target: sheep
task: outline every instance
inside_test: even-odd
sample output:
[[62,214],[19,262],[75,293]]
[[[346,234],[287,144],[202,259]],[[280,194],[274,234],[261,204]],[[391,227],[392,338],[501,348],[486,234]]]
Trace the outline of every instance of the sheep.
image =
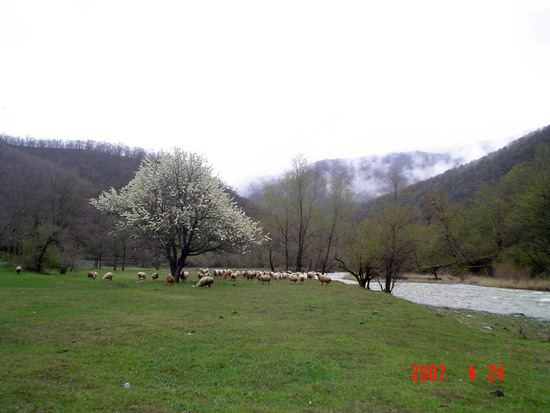
[[207,286],[210,288],[214,280],[212,277],[208,276],[205,276],[201,278],[196,285],[198,287],[202,287]]
[[96,279],[96,278],[98,274],[97,272],[93,272],[91,271],[87,273],[88,278]]
[[108,272],[104,274],[103,279],[104,280],[111,280],[111,282],[113,278],[113,274],[112,272]]
[[152,280],[157,280],[159,277],[159,273],[153,273],[152,276]]
[[303,282],[307,279],[307,275],[306,274],[298,273],[298,278],[301,284],[303,284]]
[[271,280],[271,276],[269,274],[265,273],[261,274],[260,273],[257,277],[260,282],[262,282],[262,284],[266,282],[269,284],[269,283]]
[[138,280],[145,279],[146,279],[146,273],[144,272],[139,272],[137,274],[138,276]]
[[317,277],[321,284],[327,284],[327,285],[331,282],[331,278],[328,276],[320,274],[317,274]]
[[18,275],[19,274],[20,274],[22,270],[22,267],[18,265],[18,267],[17,265],[15,269]]
[[296,283],[298,280],[298,275],[294,273],[290,273],[292,274],[288,274],[288,278],[291,283]]
[[183,268],[180,272],[180,278],[184,280],[188,278],[189,274],[189,272],[184,270]]
[[168,275],[166,278],[165,283],[165,285],[169,285],[173,286],[173,285],[175,281],[175,279],[172,275]]
[[310,270],[307,274],[307,278],[310,279],[315,279],[315,272],[311,271]]

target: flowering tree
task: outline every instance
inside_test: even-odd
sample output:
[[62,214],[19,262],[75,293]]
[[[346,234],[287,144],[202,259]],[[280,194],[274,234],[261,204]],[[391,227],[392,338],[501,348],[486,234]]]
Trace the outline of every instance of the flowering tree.
[[120,227],[126,229],[131,228],[140,236],[149,237],[163,248],[169,261],[171,271],[178,280],[187,258],[209,252],[218,252],[227,251],[244,253],[248,247],[254,244],[259,245],[266,239],[257,223],[250,219],[223,188],[219,179],[213,175],[212,169],[202,156],[177,149],[172,153],[163,153],[156,157],[149,156],[144,159],[134,178],[118,192],[113,187],[91,200],[91,204],[104,213],[112,214],[121,218]]

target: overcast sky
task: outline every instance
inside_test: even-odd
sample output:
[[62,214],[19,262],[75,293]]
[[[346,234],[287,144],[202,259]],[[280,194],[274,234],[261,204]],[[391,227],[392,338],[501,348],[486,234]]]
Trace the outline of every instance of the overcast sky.
[[209,0],[185,1],[78,1],[0,0],[0,132],[17,136],[105,141],[156,150],[177,146],[206,155],[224,181],[240,189],[249,177],[282,173],[296,154],[302,153],[311,161],[327,158],[345,158],[412,150],[437,152],[486,141],[506,142],[527,131],[550,124],[550,1],[531,0],[389,1]]

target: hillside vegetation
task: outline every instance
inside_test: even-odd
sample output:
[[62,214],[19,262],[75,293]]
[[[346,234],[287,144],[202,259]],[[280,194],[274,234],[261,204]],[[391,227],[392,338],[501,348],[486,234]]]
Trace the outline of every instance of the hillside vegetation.
[[[546,276],[550,271],[550,229],[548,222],[550,183],[549,158],[550,130],[548,126],[524,136],[498,151],[471,163],[454,168],[433,178],[407,186],[409,178],[394,167],[385,180],[392,192],[365,204],[353,203],[354,178],[336,164],[328,162],[311,165],[298,156],[284,175],[261,186],[252,200],[241,197],[229,187],[225,189],[248,215],[259,222],[269,236],[269,242],[251,249],[246,255],[208,253],[191,258],[189,266],[239,266],[302,270],[330,271],[342,267],[356,276],[362,285],[367,285],[373,277],[384,277],[390,287],[403,271],[417,271],[462,273],[511,274],[515,277]],[[53,267],[65,272],[83,262],[100,268],[105,265],[123,269],[130,263],[143,266],[159,266],[166,262],[166,249],[146,235],[137,236],[131,231],[113,232],[120,217],[100,213],[90,205],[90,199],[111,187],[119,190],[133,178],[145,154],[144,150],[94,142],[25,140],[5,137],[0,142],[0,252],[5,261],[38,271]],[[394,156],[390,159],[395,163],[401,158]],[[391,246],[383,241],[393,240]]]

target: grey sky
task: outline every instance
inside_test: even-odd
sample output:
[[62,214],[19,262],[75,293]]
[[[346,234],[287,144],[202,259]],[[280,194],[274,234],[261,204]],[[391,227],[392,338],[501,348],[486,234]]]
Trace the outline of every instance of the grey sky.
[[360,156],[410,150],[442,151],[486,141],[506,142],[528,130],[550,124],[550,1],[542,1],[336,1],[62,1],[0,0],[0,59],[0,132],[40,138],[83,139],[117,142],[156,150],[175,146],[205,154],[225,181],[239,188],[249,177],[281,173],[297,153],[304,153],[309,160]]

